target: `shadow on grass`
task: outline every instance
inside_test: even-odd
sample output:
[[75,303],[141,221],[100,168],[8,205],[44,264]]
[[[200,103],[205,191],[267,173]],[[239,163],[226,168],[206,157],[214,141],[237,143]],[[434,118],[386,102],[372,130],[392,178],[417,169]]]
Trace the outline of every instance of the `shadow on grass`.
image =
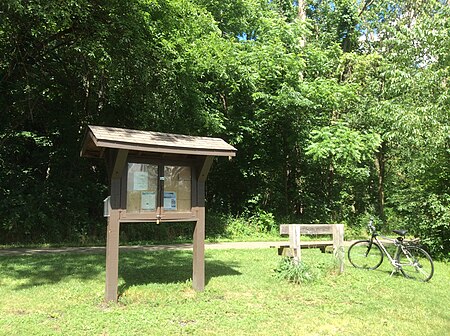
[[378,278],[379,277],[386,277],[387,279],[392,278],[402,278],[406,279],[403,274],[399,271],[395,273],[394,269],[389,262],[385,260],[378,268],[373,270],[357,268],[348,263],[346,266],[349,269],[353,270],[356,272],[365,272],[371,274],[376,274]]
[[[124,253],[120,256],[119,267],[119,277],[123,279],[124,283],[119,286],[119,296],[129,287],[154,283],[166,284],[173,283],[183,283],[192,279],[192,263],[193,261],[192,252],[188,251],[158,251],[150,252],[132,252]],[[205,256],[205,282],[207,285],[211,278],[216,277],[234,275],[242,274],[233,268],[239,265],[236,261],[232,264],[206,258]]]
[[[83,281],[95,280],[104,283],[105,271],[105,256],[97,254],[47,254],[45,255],[16,256],[0,257],[0,285],[3,280],[8,278],[17,283],[14,289],[18,290],[38,286],[55,284],[71,279],[77,279]],[[132,286],[156,283],[176,283],[189,281],[192,277],[192,251],[136,251],[128,252],[120,252],[119,261],[119,283],[122,278],[123,282],[119,289],[120,293]],[[242,274],[233,268],[239,265],[235,261],[232,265],[206,257],[205,264],[205,279],[206,285],[212,277]]]
[[11,256],[0,258],[0,280],[8,278],[12,280],[17,290],[30,288],[30,287],[55,284],[68,279],[77,279],[83,281],[87,281],[97,278],[100,273],[104,271],[105,258],[101,255],[95,254],[90,255],[84,254],[47,254],[43,255]]

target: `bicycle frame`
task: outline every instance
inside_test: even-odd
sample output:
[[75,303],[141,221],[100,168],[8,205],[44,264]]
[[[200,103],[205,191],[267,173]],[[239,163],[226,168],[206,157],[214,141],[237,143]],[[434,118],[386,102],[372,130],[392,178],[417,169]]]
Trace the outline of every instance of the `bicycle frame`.
[[371,241],[371,245],[375,239],[375,241],[389,260],[391,264],[395,269],[396,270],[393,271],[398,272],[400,266],[398,263],[398,258],[401,251],[405,252],[404,251],[404,248],[402,243],[397,239],[394,239],[382,236],[381,237],[388,240],[393,242],[396,247],[396,251],[395,252],[394,257],[391,255],[384,245],[381,240],[378,239],[378,235],[376,234],[372,234]]
[[[391,277],[395,273],[401,270],[402,266],[399,262],[399,258],[401,251],[405,255],[409,262],[413,262],[410,257],[410,254],[405,247],[403,243],[403,237],[395,238],[395,239],[383,236],[378,234],[370,222],[369,227],[371,231],[370,247],[374,240],[378,245],[381,249],[384,254],[386,255],[394,269],[391,274]],[[396,250],[394,256],[391,255],[386,248],[383,243],[377,236],[383,237],[381,238],[394,242],[392,243],[396,246]],[[369,247],[368,253],[370,251]]]

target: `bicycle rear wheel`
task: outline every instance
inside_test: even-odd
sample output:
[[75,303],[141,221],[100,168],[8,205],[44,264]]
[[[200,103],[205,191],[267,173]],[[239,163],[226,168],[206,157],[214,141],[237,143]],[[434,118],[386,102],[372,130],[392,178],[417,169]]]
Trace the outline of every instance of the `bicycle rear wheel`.
[[373,270],[377,268],[382,264],[383,260],[383,253],[380,247],[375,243],[368,240],[362,240],[356,242],[351,245],[348,251],[348,258],[350,262],[354,267],[364,269]]
[[405,277],[425,282],[430,280],[434,273],[434,267],[433,262],[430,256],[426,251],[419,247],[411,246],[405,249],[399,256],[399,265],[401,266],[400,270]]

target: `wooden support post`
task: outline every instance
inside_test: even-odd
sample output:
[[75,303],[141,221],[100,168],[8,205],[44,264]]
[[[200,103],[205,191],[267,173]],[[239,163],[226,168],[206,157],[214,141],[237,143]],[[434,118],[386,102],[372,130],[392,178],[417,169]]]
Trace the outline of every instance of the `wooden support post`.
[[294,225],[289,225],[289,236],[290,248],[292,249],[293,259],[295,264],[298,264],[301,259],[301,255],[300,236],[300,225],[298,224],[292,224]]
[[205,208],[201,206],[198,210],[198,220],[195,226],[193,240],[193,288],[197,291],[203,291],[205,287],[205,247],[204,243],[205,235]]
[[105,302],[113,301],[117,301],[118,289],[118,268],[119,246],[119,229],[120,225],[119,220],[119,211],[115,209],[112,209],[108,218],[107,234],[106,249],[106,273],[105,296]]
[[119,230],[120,228],[119,215],[121,207],[121,177],[126,164],[126,159],[128,154],[128,150],[118,150],[112,158],[113,162],[113,168],[111,174],[111,196],[110,200],[111,204],[110,216],[108,218],[106,246],[106,270],[105,293],[105,302],[117,301],[118,293],[118,274],[119,252]]
[[204,243],[205,237],[205,185],[207,176],[210,168],[213,162],[214,156],[204,156],[201,161],[197,183],[197,217],[198,219],[195,226],[193,238],[193,288],[197,291],[203,291],[205,287],[205,247]]
[[344,269],[344,244],[343,246],[344,238],[344,225],[342,224],[335,224],[332,226],[333,234],[333,249],[334,255],[338,263],[338,272],[339,274],[343,273]]

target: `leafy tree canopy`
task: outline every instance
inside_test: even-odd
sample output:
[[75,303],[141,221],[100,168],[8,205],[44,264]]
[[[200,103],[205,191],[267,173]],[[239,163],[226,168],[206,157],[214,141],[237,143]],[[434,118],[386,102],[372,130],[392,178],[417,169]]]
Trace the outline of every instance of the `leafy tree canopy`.
[[386,0],[287,1],[241,0],[139,0],[102,2],[95,0],[3,0],[0,5],[0,182],[1,242],[81,241],[87,237],[101,238],[104,234],[100,202],[108,194],[107,180],[102,163],[79,158],[80,144],[86,124],[95,124],[222,137],[238,148],[236,160],[217,162],[209,178],[207,196],[209,210],[225,214],[274,214],[277,219],[311,222],[340,221],[357,230],[371,214],[376,214],[387,228],[400,225],[423,237],[435,253],[447,254],[450,248],[449,199],[449,143],[450,7],[448,1]]

